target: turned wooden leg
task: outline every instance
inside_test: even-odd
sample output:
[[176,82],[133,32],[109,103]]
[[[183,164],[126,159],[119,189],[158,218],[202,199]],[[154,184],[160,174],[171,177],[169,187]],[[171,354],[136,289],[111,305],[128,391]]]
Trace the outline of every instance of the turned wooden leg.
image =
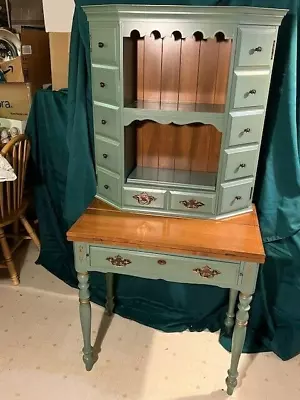
[[237,386],[238,366],[243,347],[245,341],[247,325],[249,317],[250,304],[252,299],[251,295],[240,293],[239,296],[238,313],[237,311],[235,326],[233,334],[231,354],[231,361],[230,368],[228,371],[228,376],[226,380],[227,388],[227,394],[232,395],[235,387]]
[[83,360],[85,364],[87,372],[92,369],[94,363],[93,354],[93,349],[91,345],[91,309],[89,287],[89,283],[88,281],[89,277],[87,272],[85,273],[77,273],[79,284],[78,283],[79,291],[79,308],[80,316],[83,338],[84,345],[83,350]]
[[225,330],[228,335],[230,334],[234,325],[235,311],[236,302],[238,293],[238,290],[232,289],[230,289],[229,300],[229,305],[224,324],[225,324]]
[[21,215],[20,218],[20,220],[26,230],[28,234],[31,238],[39,250],[40,250],[40,241],[35,232],[24,215]]
[[9,272],[13,285],[19,285],[19,280],[14,263],[12,259],[11,252],[8,245],[7,241],[5,237],[4,231],[1,227],[0,230],[0,242],[2,250],[6,265],[7,265]]
[[106,307],[105,305],[107,315],[111,316],[113,314],[114,306],[113,284],[113,282],[114,277],[113,273],[107,273],[105,274],[106,280],[106,289],[107,293],[106,298]]

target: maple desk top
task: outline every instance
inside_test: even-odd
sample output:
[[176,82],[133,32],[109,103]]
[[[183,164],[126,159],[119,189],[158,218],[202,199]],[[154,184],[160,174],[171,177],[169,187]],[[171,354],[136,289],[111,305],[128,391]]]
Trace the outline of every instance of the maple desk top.
[[262,263],[266,260],[255,208],[253,208],[253,212],[221,220],[186,219],[137,214],[120,211],[95,198],[86,211],[75,223],[67,233],[67,240],[75,242],[84,242],[100,244],[115,247],[129,248],[176,254],[203,256],[214,258]]

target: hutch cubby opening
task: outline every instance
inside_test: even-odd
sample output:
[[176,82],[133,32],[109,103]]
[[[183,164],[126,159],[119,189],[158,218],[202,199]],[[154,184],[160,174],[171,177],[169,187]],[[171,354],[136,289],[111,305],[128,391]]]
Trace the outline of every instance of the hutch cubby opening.
[[177,110],[216,112],[224,112],[226,100],[232,43],[232,39],[225,39],[224,34],[220,32],[216,34],[214,38],[203,38],[202,32],[195,32],[193,36],[183,38],[180,32],[173,32],[172,37],[162,37],[158,31],[153,31],[150,36],[139,37],[139,31],[132,31],[130,37],[125,37],[123,41],[124,93],[124,101],[125,107]]
[[125,127],[125,181],[128,183],[174,187],[184,187],[190,189],[215,190],[219,160],[221,141],[221,133],[213,125],[196,124],[182,125],[168,124],[164,125],[151,121],[136,122],[136,121]]

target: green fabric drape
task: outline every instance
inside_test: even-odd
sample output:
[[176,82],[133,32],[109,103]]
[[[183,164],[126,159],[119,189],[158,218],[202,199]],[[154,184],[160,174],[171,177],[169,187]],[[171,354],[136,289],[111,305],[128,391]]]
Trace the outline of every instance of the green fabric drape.
[[[250,352],[271,350],[284,360],[292,357],[300,352],[300,297],[300,200],[298,112],[299,108],[297,89],[298,85],[298,34],[300,0],[206,1],[187,1],[154,2],[150,4],[241,5],[286,8],[291,9],[280,30],[275,60],[255,195],[267,257],[267,261],[261,270],[256,294],[253,301],[250,322],[244,351]],[[36,190],[37,210],[41,228],[42,251],[39,261],[49,270],[73,286],[77,284],[74,270],[71,247],[65,240],[65,231],[83,212],[95,194],[95,179],[93,155],[93,136],[88,25],[80,6],[88,4],[108,4],[114,1],[77,0],[72,32],[68,96],[65,92],[40,91],[36,96],[29,119],[27,131],[33,142],[32,156],[37,173]],[[214,331],[220,328],[225,312],[229,292],[215,287],[177,284],[122,276],[117,278],[116,293],[116,312],[124,316],[165,331],[202,330],[207,328]],[[104,305],[105,286],[102,274],[91,273],[91,300]],[[230,349],[229,338],[221,337],[221,344]],[[137,2],[144,5],[150,2]]]

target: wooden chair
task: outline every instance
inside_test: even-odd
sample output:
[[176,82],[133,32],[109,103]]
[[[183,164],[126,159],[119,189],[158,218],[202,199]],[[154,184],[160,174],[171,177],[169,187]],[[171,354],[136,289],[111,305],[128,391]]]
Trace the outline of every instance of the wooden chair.
[[[24,194],[24,186],[28,161],[30,152],[30,144],[25,135],[21,134],[9,141],[1,150],[1,155],[5,157],[12,166],[17,176],[17,180],[10,182],[4,182],[0,183],[0,242],[5,262],[5,264],[0,264],[0,268],[8,268],[13,285],[19,285],[19,280],[12,257],[13,252],[17,249],[24,239],[32,239],[36,245],[40,250],[40,242],[36,234],[27,220],[24,215],[29,204],[29,201]],[[21,235],[18,230],[20,220],[29,236]],[[9,225],[13,225],[13,234],[5,234],[4,228]],[[13,238],[13,245],[10,249],[6,238]]]

